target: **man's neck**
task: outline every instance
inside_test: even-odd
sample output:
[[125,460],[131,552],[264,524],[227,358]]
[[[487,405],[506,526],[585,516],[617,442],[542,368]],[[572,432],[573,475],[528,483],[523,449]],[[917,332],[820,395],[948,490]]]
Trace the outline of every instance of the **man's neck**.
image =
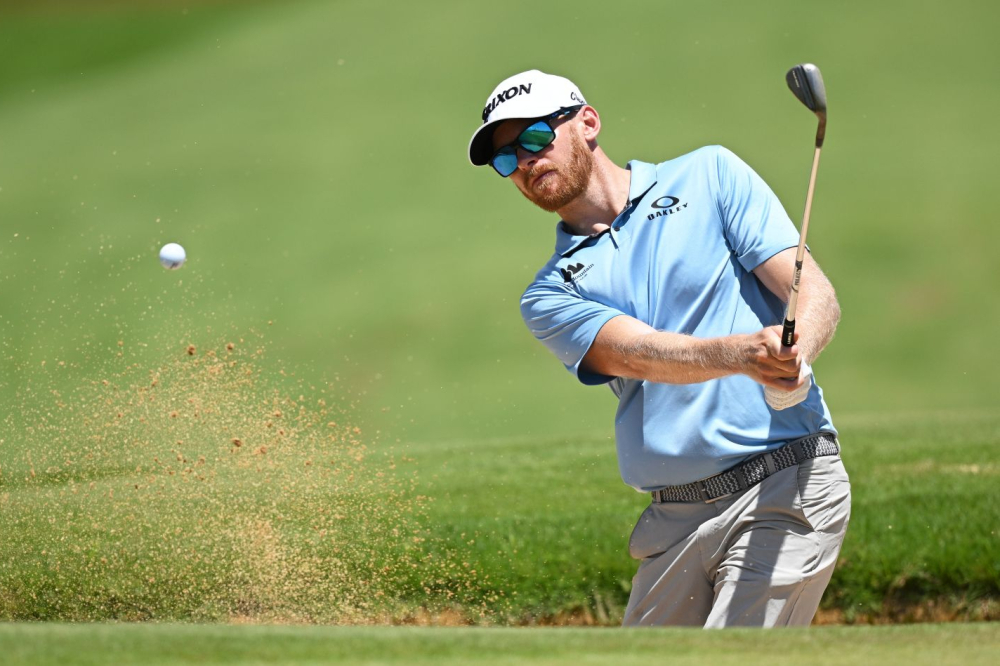
[[614,164],[598,147],[595,152],[595,163],[587,189],[578,197],[562,208],[556,211],[573,234],[585,236],[599,233],[610,227],[615,219],[627,206],[631,172]]

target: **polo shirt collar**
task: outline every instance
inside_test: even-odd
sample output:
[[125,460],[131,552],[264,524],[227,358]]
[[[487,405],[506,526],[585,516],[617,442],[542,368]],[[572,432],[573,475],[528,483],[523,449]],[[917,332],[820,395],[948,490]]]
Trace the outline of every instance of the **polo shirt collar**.
[[[629,201],[628,208],[632,208],[656,183],[656,169],[655,165],[635,160],[629,161],[626,168],[632,172],[629,189]],[[557,225],[557,236],[555,252],[564,256],[572,252],[582,244],[592,238],[592,236],[581,236],[572,234],[561,220]]]
[[629,202],[632,206],[645,195],[657,182],[656,166],[652,164],[643,162],[636,160],[628,162],[627,167],[632,173],[629,192]]

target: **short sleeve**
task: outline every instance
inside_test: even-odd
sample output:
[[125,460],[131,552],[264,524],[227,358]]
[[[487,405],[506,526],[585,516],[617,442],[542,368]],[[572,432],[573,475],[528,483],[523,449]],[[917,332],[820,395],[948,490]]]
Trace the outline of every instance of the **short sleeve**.
[[775,194],[758,174],[737,156],[725,148],[719,147],[717,157],[719,188],[719,197],[725,237],[743,267],[748,271],[753,270],[772,256],[785,249],[798,245],[798,232]]
[[528,287],[521,299],[521,310],[522,316],[531,333],[540,341],[585,385],[599,385],[611,381],[614,377],[588,372],[580,368],[581,362],[593,343],[598,333],[607,321],[624,313],[613,308],[584,298],[572,289],[554,282],[539,280]]

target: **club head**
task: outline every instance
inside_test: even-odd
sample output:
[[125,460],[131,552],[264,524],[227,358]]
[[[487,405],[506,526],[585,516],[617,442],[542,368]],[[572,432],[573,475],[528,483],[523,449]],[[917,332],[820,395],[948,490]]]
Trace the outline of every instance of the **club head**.
[[802,64],[792,67],[786,74],[786,81],[790,89],[801,102],[818,116],[819,122],[816,137],[816,148],[822,147],[824,141],[827,116],[827,108],[825,87],[819,68],[813,64]]
[[786,73],[786,80],[789,87],[795,95],[805,106],[818,115],[826,113],[826,96],[824,83],[819,68],[812,64],[801,64],[793,67]]

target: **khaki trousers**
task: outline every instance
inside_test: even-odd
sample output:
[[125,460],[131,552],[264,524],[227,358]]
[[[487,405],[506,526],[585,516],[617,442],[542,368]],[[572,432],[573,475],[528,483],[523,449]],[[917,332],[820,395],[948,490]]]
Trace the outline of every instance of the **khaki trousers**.
[[642,561],[635,576],[623,626],[701,626],[705,628],[799,626],[809,625],[831,576],[846,531],[850,513],[850,482],[839,455],[811,459],[773,474],[754,487],[711,503],[653,503],[642,513],[628,543],[631,556]]

